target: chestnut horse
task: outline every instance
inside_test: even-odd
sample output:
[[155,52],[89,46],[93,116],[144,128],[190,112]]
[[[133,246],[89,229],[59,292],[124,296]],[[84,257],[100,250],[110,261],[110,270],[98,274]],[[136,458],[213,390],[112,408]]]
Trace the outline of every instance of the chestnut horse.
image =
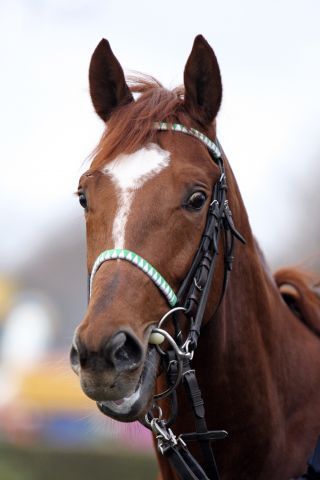
[[[219,66],[213,50],[202,36],[197,36],[184,71],[184,87],[169,91],[151,77],[139,77],[129,88],[119,63],[106,40],[100,42],[92,56],[89,74],[91,98],[96,112],[106,124],[106,129],[95,151],[91,167],[80,178],[78,193],[86,218],[88,273],[92,272],[88,309],[75,334],[71,355],[72,368],[79,375],[83,391],[111,417],[124,422],[144,419],[153,402],[153,396],[165,388],[166,374],[159,366],[157,350],[149,341],[152,330],[167,311],[189,270],[201,241],[211,203],[212,190],[222,176],[205,143],[216,143],[216,119],[222,99],[222,87]],[[214,277],[205,308],[198,345],[192,361],[204,399],[208,427],[227,429],[229,437],[214,444],[216,460],[222,480],[286,480],[302,475],[320,430],[320,302],[312,289],[311,278],[293,269],[281,270],[274,278],[270,273],[251,230],[239,189],[226,156],[221,153],[228,185],[228,200],[235,224],[246,240],[246,245],[235,242],[233,269],[223,299],[224,269],[224,240],[220,235]],[[180,384],[177,389],[178,415],[172,427],[176,435],[193,430],[193,418]],[[158,453],[161,479],[178,479],[169,462]],[[192,453],[201,465],[202,457],[196,445],[189,444]],[[181,131],[160,130],[158,121],[168,126],[177,125]],[[136,261],[122,261],[131,255],[137,254]],[[169,407],[164,401],[163,410],[167,416]],[[153,279],[146,271],[146,265],[152,269]],[[186,319],[182,331],[188,328]]]

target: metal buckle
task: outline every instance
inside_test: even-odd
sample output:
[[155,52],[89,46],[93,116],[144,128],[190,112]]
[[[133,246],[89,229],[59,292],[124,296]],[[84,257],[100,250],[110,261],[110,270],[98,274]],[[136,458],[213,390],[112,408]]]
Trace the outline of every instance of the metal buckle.
[[198,284],[195,276],[194,278],[194,283],[196,287],[199,291],[202,291],[203,289],[203,287],[202,287],[199,285]]
[[187,339],[184,344],[183,344],[181,348],[185,350],[185,353],[188,359],[191,360],[193,359],[194,353],[194,349],[189,351],[189,348],[192,343],[191,339]]
[[150,423],[152,431],[155,435],[158,445],[158,450],[164,455],[165,450],[168,446],[175,447],[179,443],[185,447],[186,447],[186,443],[184,441],[181,436],[177,437],[170,428],[166,428],[165,422],[157,418],[153,418]]

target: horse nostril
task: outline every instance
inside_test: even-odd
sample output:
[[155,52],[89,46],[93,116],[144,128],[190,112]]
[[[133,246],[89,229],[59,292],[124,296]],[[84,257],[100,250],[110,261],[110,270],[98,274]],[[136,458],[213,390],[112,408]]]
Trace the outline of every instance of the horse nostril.
[[82,344],[78,342],[74,342],[71,349],[70,354],[70,360],[71,366],[75,373],[79,374],[80,368],[80,367],[84,368],[87,361],[88,355],[88,353],[86,349]]
[[79,372],[80,365],[80,361],[78,351],[74,344],[72,347],[70,353],[70,361],[72,369],[78,374]]
[[143,351],[139,341],[134,336],[127,332],[122,331],[115,334],[107,343],[104,350],[105,359],[115,367],[115,369],[119,371],[132,370],[139,366],[143,357]]

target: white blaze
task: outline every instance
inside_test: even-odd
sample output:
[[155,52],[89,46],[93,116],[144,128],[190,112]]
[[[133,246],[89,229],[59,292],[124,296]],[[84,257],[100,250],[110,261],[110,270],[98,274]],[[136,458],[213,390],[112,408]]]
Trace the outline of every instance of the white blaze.
[[126,226],[133,200],[137,190],[143,186],[145,182],[151,179],[169,165],[170,159],[170,155],[168,151],[162,149],[154,143],[139,150],[132,154],[123,154],[118,157],[107,165],[102,171],[110,175],[118,190],[118,207],[114,221],[112,233],[114,244],[114,248],[124,248]]

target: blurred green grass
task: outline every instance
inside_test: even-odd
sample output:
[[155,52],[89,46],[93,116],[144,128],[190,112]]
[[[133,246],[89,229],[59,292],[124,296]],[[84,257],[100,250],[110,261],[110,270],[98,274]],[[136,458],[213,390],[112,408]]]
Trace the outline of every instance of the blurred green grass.
[[157,469],[156,460],[150,454],[145,455],[121,451],[84,450],[56,449],[41,447],[15,447],[0,443],[0,480],[109,480],[113,479],[122,480],[155,480]]

